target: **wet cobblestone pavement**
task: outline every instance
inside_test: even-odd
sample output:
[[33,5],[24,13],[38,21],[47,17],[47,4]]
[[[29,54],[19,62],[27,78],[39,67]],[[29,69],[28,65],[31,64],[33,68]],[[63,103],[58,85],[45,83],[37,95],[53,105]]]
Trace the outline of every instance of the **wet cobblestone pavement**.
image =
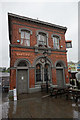
[[7,117],[12,118],[80,118],[80,101],[78,101],[77,105],[74,101],[70,100],[66,100],[65,97],[61,97],[60,99],[60,95],[58,98],[50,97],[49,96],[45,94],[40,92],[41,93],[29,94],[19,96],[19,100],[17,101],[10,101],[4,102],[3,107],[3,118]]

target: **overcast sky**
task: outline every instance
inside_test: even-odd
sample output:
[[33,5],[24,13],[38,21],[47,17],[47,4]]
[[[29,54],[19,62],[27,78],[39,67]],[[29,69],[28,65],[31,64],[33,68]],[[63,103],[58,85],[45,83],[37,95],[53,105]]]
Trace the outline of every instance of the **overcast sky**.
[[[68,49],[67,56],[68,61],[70,61],[77,62],[78,60],[78,2],[77,0],[73,0],[70,2],[52,2],[49,0],[42,2],[42,0],[41,0],[38,2],[30,2],[32,1],[28,2],[8,2],[10,1],[6,2],[3,0],[3,1],[0,5],[1,10],[0,14],[0,18],[3,18],[1,19],[0,20],[0,24],[2,29],[0,31],[0,39],[2,40],[2,44],[0,44],[0,66],[4,66],[9,67],[10,63],[9,65],[10,60],[9,55],[9,45],[8,28],[8,18],[7,13],[9,12],[15,14],[24,16],[36,19],[38,18],[40,20],[63,26],[66,26],[68,29],[66,33],[65,39],[68,40],[72,40],[72,48],[70,49]],[[2,58],[2,62],[1,64],[1,60]],[[62,0],[64,1],[66,0]]]
[[80,61],[80,3],[79,1],[78,8],[78,61]]

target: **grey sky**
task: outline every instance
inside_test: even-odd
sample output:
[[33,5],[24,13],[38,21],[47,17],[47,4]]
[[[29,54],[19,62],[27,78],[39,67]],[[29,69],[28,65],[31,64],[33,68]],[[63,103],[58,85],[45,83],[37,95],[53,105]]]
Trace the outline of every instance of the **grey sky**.
[[[0,7],[2,11],[1,10],[0,16],[2,19],[0,20],[1,22],[2,30],[2,34],[0,31],[0,35],[2,35],[2,47],[0,43],[0,48],[2,51],[2,53],[0,49],[0,52],[0,53],[2,57],[2,64],[0,61],[0,66],[4,66],[9,67],[9,45],[8,28],[8,18],[7,14],[8,12],[24,16],[37,19],[48,22],[59,25],[66,26],[68,29],[65,36],[66,40],[72,40],[72,44],[73,48],[69,49],[68,50],[68,61],[72,61],[77,62],[78,58],[78,2],[24,2],[26,3],[22,2],[4,2],[2,3],[1,3]],[[1,57],[0,59],[1,61]]]
[[80,62],[80,3],[79,1],[78,8],[78,59]]

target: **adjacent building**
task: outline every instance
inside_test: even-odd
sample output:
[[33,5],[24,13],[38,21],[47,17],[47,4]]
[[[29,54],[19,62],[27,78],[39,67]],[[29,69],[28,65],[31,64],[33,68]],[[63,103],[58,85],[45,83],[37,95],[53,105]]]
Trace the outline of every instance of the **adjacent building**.
[[80,59],[77,64],[77,71],[80,71]]
[[68,66],[69,78],[71,80],[75,79],[76,81],[76,73],[78,72],[77,69],[78,63],[75,63],[71,61],[69,63],[68,61]]
[[0,72],[0,88],[2,88],[2,92],[10,90],[9,89],[9,83],[10,77],[10,73],[4,72]]
[[[10,13],[8,13],[9,29],[10,50],[10,90],[12,90],[15,88],[17,89],[17,93],[20,94],[25,93],[29,93],[39,91],[41,90],[41,85],[42,83],[46,83],[46,72],[45,72],[47,69],[48,81],[48,82],[54,86],[63,87],[63,86],[68,84],[69,82],[68,74],[67,55],[66,47],[65,34],[68,28],[39,20],[26,17],[17,15]],[[44,53],[46,50],[46,62],[45,60]]]

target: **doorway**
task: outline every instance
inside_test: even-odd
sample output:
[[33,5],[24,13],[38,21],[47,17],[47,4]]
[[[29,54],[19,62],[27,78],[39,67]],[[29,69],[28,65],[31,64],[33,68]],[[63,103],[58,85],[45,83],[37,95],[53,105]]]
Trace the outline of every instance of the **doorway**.
[[64,70],[64,65],[60,62],[59,61],[56,65],[56,75],[58,87],[64,87],[65,83],[65,80],[64,73],[65,75]]
[[17,72],[17,90],[18,94],[27,93],[28,93],[28,70],[24,69],[18,69]]
[[56,69],[57,82],[58,86],[59,87],[63,87],[64,85],[64,80],[63,73],[63,69]]
[[28,93],[28,69],[27,64],[25,60],[22,60],[18,63],[17,68],[17,93],[20,94]]

